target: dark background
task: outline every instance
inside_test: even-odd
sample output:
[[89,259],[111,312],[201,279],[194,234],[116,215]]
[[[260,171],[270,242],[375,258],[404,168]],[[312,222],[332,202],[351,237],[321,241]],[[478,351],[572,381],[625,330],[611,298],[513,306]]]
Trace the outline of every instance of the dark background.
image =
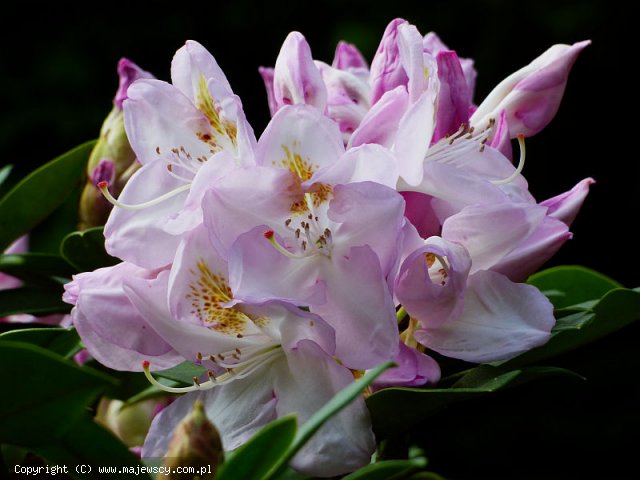
[[[637,76],[629,67],[637,65],[637,48],[630,48],[631,31],[638,21],[614,1],[515,2],[498,0],[467,2],[437,1],[330,1],[318,2],[210,2],[150,3],[145,5],[100,3],[85,11],[56,2],[44,7],[26,6],[3,11],[0,52],[0,164],[15,163],[14,179],[85,140],[96,137],[117,86],[116,63],[124,55],[159,77],[168,81],[171,56],[188,39],[198,40],[213,53],[243,103],[248,118],[259,135],[269,119],[266,97],[257,69],[261,65],[272,66],[287,32],[298,29],[308,38],[315,58],[331,63],[336,42],[341,38],[356,43],[370,60],[385,26],[393,17],[403,17],[415,24],[423,34],[433,29],[460,56],[475,58],[479,74],[475,98],[477,104],[504,77],[532,60],[552,44],[592,39],[593,44],[582,52],[574,68],[559,113],[546,131],[527,141],[527,162],[524,173],[536,198],[542,200],[571,188],[579,180],[591,175],[597,182],[573,228],[575,236],[553,260],[553,264],[579,263],[606,273],[631,288],[640,285],[638,243],[635,232],[640,214],[638,203],[638,126],[633,116],[638,109]],[[532,389],[509,392],[484,402],[468,403],[418,428],[434,469],[458,479],[505,475],[510,478],[624,478],[634,465],[638,439],[640,396],[637,379],[639,328],[632,328],[556,362],[574,368],[591,379],[585,385],[545,383],[544,394]]]

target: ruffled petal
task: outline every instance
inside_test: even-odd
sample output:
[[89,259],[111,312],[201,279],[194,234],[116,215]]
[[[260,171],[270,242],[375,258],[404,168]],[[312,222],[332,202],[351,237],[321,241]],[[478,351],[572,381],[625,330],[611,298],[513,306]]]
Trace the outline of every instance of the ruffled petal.
[[555,323],[552,305],[542,293],[531,285],[513,283],[501,274],[488,271],[480,271],[470,277],[466,294],[464,311],[459,317],[437,328],[418,330],[415,335],[419,342],[443,355],[467,361],[480,363],[507,359],[546,343],[550,337],[550,331]]

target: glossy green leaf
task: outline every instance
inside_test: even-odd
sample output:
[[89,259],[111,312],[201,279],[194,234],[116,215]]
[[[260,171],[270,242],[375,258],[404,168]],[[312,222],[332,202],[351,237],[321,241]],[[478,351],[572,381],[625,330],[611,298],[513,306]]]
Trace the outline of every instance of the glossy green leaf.
[[60,250],[62,257],[79,271],[92,271],[98,268],[114,265],[120,260],[106,253],[104,245],[105,241],[103,231],[103,227],[95,227],[82,231],[73,232],[65,237],[61,243]]
[[504,363],[505,367],[515,368],[519,366],[538,362],[569,351],[591,342],[614,332],[635,321],[640,320],[640,292],[626,289],[614,289],[605,294],[599,301],[595,303],[592,309],[570,315],[559,320],[559,327],[554,328],[554,334],[548,343]]
[[45,289],[33,287],[23,287],[12,289],[0,290],[0,317],[22,313],[37,315],[47,315],[57,313],[67,313],[71,310],[71,306],[62,301],[62,285],[57,290]]
[[72,274],[76,272],[63,258],[57,255],[42,253],[25,253],[21,254],[10,254],[0,255],[0,272],[7,274],[20,279],[28,283],[37,284],[47,284],[51,282],[52,277],[66,278],[70,278]]
[[576,376],[576,374],[567,370],[549,367],[541,368],[527,368],[510,371],[501,368],[488,365],[482,365],[466,372],[452,388],[392,388],[380,390],[372,395],[367,399],[367,404],[371,413],[374,430],[381,437],[408,430],[426,418],[452,403],[488,394],[529,381],[551,375],[565,375]]
[[80,339],[74,328],[69,329],[57,327],[51,328],[30,328],[10,331],[0,334],[0,341],[4,341],[21,342],[33,344],[66,357],[70,356],[77,352],[80,347]]
[[536,273],[529,278],[528,283],[532,284],[545,293],[552,292],[548,296],[554,307],[558,309],[601,298],[604,294],[613,289],[623,287],[619,283],[600,273],[581,266],[558,266]]
[[0,396],[0,443],[7,443],[28,447],[51,444],[63,436],[76,421],[86,414],[85,410],[112,381],[110,377],[88,368],[79,366],[61,356],[34,345],[20,342],[0,341],[0,383],[3,387],[4,394]]
[[86,162],[95,142],[92,141],[79,146],[37,169],[21,181],[0,200],[0,251],[4,251],[11,243],[22,235],[28,232],[55,210],[78,185],[82,179]]
[[394,362],[386,362],[369,371],[363,376],[342,390],[335,396],[300,427],[291,446],[289,448],[284,456],[282,456],[266,478],[275,479],[285,472],[287,464],[304,445],[324,424],[327,420],[338,413],[355,399],[385,370],[394,366]]
[[295,437],[297,425],[296,416],[290,415],[271,422],[263,428],[246,443],[241,447],[224,463],[219,472],[218,480],[233,480],[237,479],[256,480],[261,480],[265,478],[270,470],[274,467],[287,452]]
[[[140,462],[118,438],[112,433],[96,423],[85,413],[59,438],[55,442],[51,441],[33,448],[34,452],[46,459],[51,465],[67,465],[69,474],[73,478],[80,480],[85,480],[89,478],[111,479],[118,480],[125,478],[137,478],[141,480],[150,480],[150,476],[146,474],[135,475],[136,469],[143,466]],[[97,467],[111,467],[121,469],[125,467],[129,473],[100,473]],[[81,469],[76,470],[79,465],[85,465],[84,474]],[[92,471],[88,472],[87,467],[91,467]]]
[[342,478],[342,480],[396,480],[408,478],[415,473],[427,466],[427,458],[421,457],[405,460],[390,460],[377,462],[366,466]]

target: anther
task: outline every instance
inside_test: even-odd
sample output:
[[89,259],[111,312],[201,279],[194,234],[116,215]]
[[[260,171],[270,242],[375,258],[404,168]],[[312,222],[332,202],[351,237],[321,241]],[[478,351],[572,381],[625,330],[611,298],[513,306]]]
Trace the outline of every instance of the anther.
[[264,237],[270,240],[271,239],[272,239],[274,235],[274,232],[271,228],[263,233]]

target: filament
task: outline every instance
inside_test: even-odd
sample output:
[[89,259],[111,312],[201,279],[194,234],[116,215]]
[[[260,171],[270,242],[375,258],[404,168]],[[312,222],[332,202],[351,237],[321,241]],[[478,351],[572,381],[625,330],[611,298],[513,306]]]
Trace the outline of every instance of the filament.
[[515,171],[508,177],[504,179],[500,180],[491,180],[491,183],[498,185],[502,185],[507,184],[513,181],[522,171],[525,163],[526,153],[524,138],[524,134],[518,134],[517,138],[520,148],[520,156],[518,165]]
[[104,197],[112,204],[117,207],[127,210],[141,210],[155,206],[185,191],[188,191],[191,187],[191,183],[185,184],[152,200],[138,204],[126,204],[119,201],[119,200],[112,196],[108,189],[108,182],[102,181],[97,184],[97,188],[101,191]]

